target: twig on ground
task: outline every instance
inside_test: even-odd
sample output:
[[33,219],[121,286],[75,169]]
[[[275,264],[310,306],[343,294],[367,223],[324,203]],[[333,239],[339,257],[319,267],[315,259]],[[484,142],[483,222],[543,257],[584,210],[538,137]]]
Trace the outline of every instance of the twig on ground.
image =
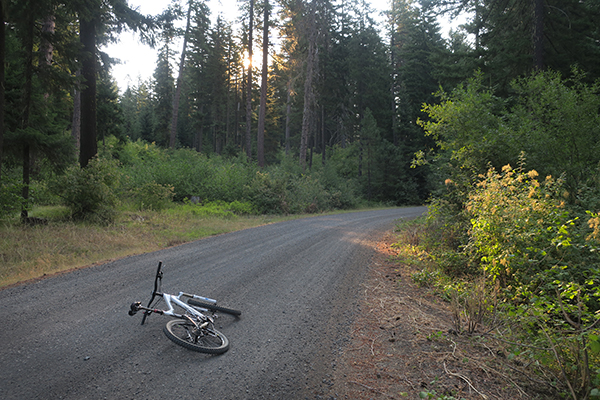
[[467,383],[470,388],[480,395],[483,399],[488,399],[488,396],[480,392],[473,386],[468,378],[463,375],[456,373],[451,372],[447,369],[445,361],[443,364],[445,372],[450,375],[457,377],[463,380]]
[[384,393],[381,391],[375,388],[356,381],[349,381],[349,383],[353,383],[367,389],[379,394],[380,394],[393,399],[394,397]]

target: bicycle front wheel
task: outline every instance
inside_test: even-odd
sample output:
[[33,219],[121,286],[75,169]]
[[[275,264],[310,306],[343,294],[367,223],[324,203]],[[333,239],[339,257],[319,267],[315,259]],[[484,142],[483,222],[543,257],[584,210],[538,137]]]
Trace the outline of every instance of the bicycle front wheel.
[[168,322],[163,330],[166,336],[175,343],[190,350],[211,354],[221,354],[225,352],[229,349],[229,341],[222,333],[214,329],[205,328],[203,329],[197,329],[194,324],[189,321],[177,319]]

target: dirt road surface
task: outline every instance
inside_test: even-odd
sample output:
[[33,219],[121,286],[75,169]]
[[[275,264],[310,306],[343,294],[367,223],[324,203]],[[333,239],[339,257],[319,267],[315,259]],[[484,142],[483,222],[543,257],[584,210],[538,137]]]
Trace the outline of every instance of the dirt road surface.
[[[330,393],[337,358],[347,344],[361,282],[365,276],[375,242],[393,227],[396,220],[413,218],[425,212],[424,206],[323,216],[274,224],[214,237],[159,251],[103,264],[0,291],[0,399],[7,399],[266,399],[316,399]],[[141,314],[131,317],[126,313],[133,301],[147,302],[151,293],[154,272],[159,259],[164,262],[163,290],[169,293],[190,292],[218,299],[221,305],[243,310],[239,319],[223,314],[216,325],[231,341],[230,351],[220,356],[211,356],[187,350],[168,340],[161,331],[168,317],[152,315],[142,327]]]

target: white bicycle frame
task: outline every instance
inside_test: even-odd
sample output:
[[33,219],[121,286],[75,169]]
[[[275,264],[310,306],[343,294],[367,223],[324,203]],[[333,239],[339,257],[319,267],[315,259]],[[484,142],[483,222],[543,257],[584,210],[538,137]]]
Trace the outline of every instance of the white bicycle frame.
[[[211,304],[215,304],[218,302],[216,300],[192,294],[182,292],[178,292],[180,293],[176,296],[166,293],[162,293],[160,294],[164,300],[169,310],[152,310],[155,312],[165,315],[172,316],[178,318],[184,318],[182,314],[177,314],[173,305],[173,303],[182,308],[193,315],[201,319],[206,318],[210,318],[200,312],[197,308],[190,306],[182,301],[180,297],[185,297],[192,298],[206,302]],[[210,310],[199,307],[198,308],[205,311],[209,311]]]

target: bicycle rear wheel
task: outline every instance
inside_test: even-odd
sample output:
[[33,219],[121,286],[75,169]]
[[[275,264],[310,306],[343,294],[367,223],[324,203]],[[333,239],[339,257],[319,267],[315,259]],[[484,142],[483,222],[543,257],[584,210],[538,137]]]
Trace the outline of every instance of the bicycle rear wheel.
[[198,330],[190,321],[179,319],[169,321],[163,329],[166,336],[175,343],[188,349],[195,351],[211,354],[221,354],[225,352],[229,349],[229,341],[222,333],[214,329],[206,328]]
[[236,310],[224,307],[209,303],[203,302],[193,299],[189,299],[188,304],[202,308],[208,309],[213,311],[217,311],[227,313],[232,315],[237,316],[241,315],[241,311]]

